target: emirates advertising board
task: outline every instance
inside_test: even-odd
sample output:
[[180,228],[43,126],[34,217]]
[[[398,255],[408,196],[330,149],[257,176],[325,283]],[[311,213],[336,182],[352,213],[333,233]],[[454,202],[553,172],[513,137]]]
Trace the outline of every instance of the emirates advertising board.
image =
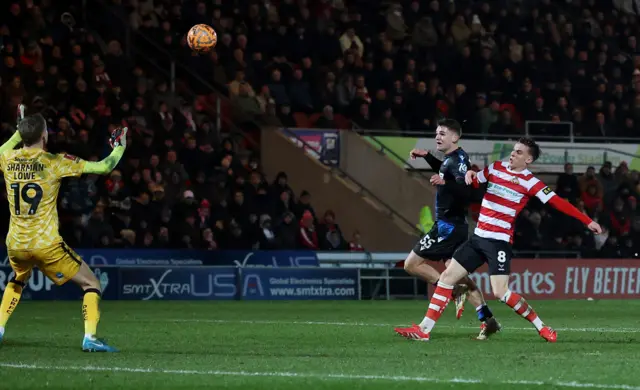
[[[640,299],[640,260],[591,259],[516,259],[511,264],[512,275],[510,281],[510,289],[523,295],[528,299]],[[470,276],[476,283],[485,295],[491,296],[490,279],[486,265]]]

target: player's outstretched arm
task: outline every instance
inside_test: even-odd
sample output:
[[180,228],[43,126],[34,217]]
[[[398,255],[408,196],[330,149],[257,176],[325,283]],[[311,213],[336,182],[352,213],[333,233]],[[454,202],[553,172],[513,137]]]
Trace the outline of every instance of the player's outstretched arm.
[[112,134],[109,142],[113,149],[109,156],[100,161],[96,162],[87,161],[84,166],[83,173],[88,174],[98,174],[105,175],[110,173],[117,165],[121,159],[126,149],[126,135],[128,130],[126,127],[122,129],[116,129]]
[[424,158],[434,171],[439,171],[443,162],[434,156],[427,150],[419,149],[415,148],[410,151],[410,158],[413,159],[420,157]]
[[603,233],[599,224],[594,221],[588,216],[580,211],[569,202],[559,196],[555,195],[548,202],[551,206],[565,214],[579,220],[585,225],[593,232],[597,234]]
[[443,162],[434,156],[428,150],[426,154],[426,155],[422,156],[432,168],[433,170],[438,171],[439,171]]
[[595,222],[587,215],[582,213],[569,202],[559,196],[541,181],[539,181],[530,189],[530,194],[537,197],[543,204],[548,204],[562,213],[578,220],[588,227],[592,231],[597,234],[601,234],[602,230],[599,224]]
[[465,183],[468,185],[473,185],[474,188],[478,188],[481,183],[486,183],[493,168],[493,163],[484,168],[482,171],[477,172],[470,170],[467,171],[465,177]]
[[7,151],[10,150],[14,149],[21,141],[21,137],[18,131],[15,131],[11,138],[5,142],[5,143],[0,146],[0,154],[2,154]]

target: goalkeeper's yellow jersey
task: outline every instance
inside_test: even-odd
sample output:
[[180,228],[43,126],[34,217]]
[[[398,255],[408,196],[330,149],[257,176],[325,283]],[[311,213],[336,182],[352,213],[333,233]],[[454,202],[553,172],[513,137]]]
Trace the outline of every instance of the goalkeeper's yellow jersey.
[[62,177],[77,177],[83,174],[86,162],[74,156],[66,154],[52,154],[40,149],[21,148],[7,151],[0,155],[0,170],[3,170],[11,216],[9,230],[6,240],[7,249],[35,249],[48,247],[62,242],[62,238],[59,233],[59,223],[57,209],[57,201]]

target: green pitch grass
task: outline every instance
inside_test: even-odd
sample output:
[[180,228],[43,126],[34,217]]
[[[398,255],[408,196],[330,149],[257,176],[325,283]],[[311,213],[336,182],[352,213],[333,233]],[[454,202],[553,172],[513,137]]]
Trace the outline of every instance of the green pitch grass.
[[83,332],[79,302],[27,302],[20,304],[8,325],[4,343],[0,348],[0,389],[64,388],[69,389],[192,389],[196,388],[263,389],[368,389],[519,389],[592,388],[640,390],[640,301],[604,301],[532,302],[540,317],[559,331],[558,344],[545,343],[527,322],[496,301],[490,303],[505,330],[487,342],[472,340],[479,330],[474,310],[469,307],[460,321],[455,321],[453,307],[448,308],[429,342],[406,341],[393,333],[393,325],[407,325],[422,318],[427,303],[415,301],[379,302],[197,302],[104,302],[100,332],[111,343],[123,351],[118,354],[87,354],[80,351]]

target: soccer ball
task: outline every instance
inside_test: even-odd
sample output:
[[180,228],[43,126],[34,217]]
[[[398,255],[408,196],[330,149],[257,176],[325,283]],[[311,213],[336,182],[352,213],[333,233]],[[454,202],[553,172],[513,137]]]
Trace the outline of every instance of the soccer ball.
[[189,31],[187,37],[187,42],[190,48],[194,51],[200,53],[204,53],[209,51],[214,48],[217,42],[217,35],[214,29],[208,25],[204,24],[199,24],[192,27]]

